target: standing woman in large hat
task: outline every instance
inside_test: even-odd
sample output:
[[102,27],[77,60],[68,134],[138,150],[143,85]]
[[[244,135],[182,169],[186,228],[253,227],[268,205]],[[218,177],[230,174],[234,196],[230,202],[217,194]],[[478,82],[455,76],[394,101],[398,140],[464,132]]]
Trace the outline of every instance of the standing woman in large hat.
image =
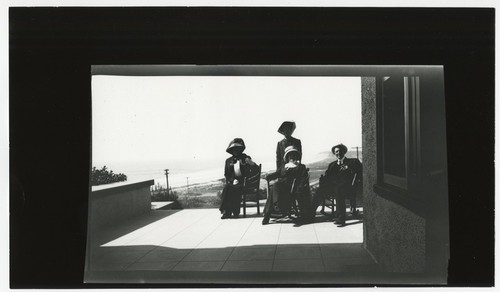
[[285,149],[290,146],[294,146],[300,153],[299,157],[299,161],[301,161],[302,155],[302,148],[300,140],[291,136],[296,128],[296,125],[294,121],[284,121],[279,128],[278,131],[280,134],[284,135],[284,139],[278,142],[277,146],[276,155],[276,169],[278,170],[285,163],[284,158],[285,153]]
[[242,152],[246,149],[243,139],[239,138],[234,138],[229,144],[226,150],[232,156],[225,160],[225,169],[224,174],[226,183],[222,192],[222,200],[220,210],[222,214],[221,220],[232,217],[238,217],[240,212],[240,204],[243,192],[243,185],[244,175],[248,166],[256,164],[249,158],[251,157]]

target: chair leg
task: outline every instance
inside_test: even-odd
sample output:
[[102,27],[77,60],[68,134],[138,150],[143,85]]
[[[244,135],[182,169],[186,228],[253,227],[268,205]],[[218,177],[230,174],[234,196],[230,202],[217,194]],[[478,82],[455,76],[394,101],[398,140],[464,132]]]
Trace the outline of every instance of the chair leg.
[[258,195],[260,194],[257,194],[257,203],[256,201],[257,205],[257,212],[259,216],[260,214],[260,204]]
[[332,204],[332,210],[331,208],[332,213],[332,217],[335,217],[336,201],[333,196],[331,200]]
[[243,197],[243,216],[246,217],[246,194],[244,194]]

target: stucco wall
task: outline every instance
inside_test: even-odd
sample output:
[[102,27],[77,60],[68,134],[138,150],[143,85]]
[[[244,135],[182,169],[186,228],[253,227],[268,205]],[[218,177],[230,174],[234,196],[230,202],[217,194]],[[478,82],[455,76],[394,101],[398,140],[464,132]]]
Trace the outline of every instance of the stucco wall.
[[376,81],[374,77],[362,77],[362,106],[363,156],[363,167],[364,225],[364,238],[366,248],[375,258],[382,267],[391,272],[422,272],[425,266],[425,220],[403,207],[381,197],[372,190],[377,181],[377,154],[376,131]]
[[89,222],[91,230],[93,231],[112,226],[122,221],[150,211],[151,209],[151,201],[150,186],[155,182],[152,180],[148,181],[130,184],[128,183],[114,184],[107,186],[93,188],[90,197],[90,203]]

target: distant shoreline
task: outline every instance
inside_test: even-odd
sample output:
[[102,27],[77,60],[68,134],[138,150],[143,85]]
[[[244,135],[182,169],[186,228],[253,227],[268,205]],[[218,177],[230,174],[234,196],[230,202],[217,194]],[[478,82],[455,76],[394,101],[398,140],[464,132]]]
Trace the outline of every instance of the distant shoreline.
[[[189,189],[185,186],[176,187],[172,187],[172,190],[177,191],[182,193],[180,194],[193,193],[198,193],[203,196],[209,193],[216,195],[218,191],[222,191],[224,184],[223,179],[219,179],[190,185]],[[334,155],[330,155],[322,160],[306,164],[309,169],[310,179],[310,186],[313,187],[319,184],[319,178],[326,170],[329,164],[335,160]],[[261,179],[261,189],[265,189],[265,180]],[[347,157],[356,157],[356,154],[354,150],[354,155],[352,155],[352,150]],[[275,170],[269,171],[263,171],[262,174],[263,176],[268,173],[269,173]]]
[[[172,190],[182,194],[188,193],[201,193],[202,195],[206,193],[217,193],[218,191],[222,191],[224,179],[221,168],[214,169],[198,170],[191,173],[183,173],[178,175],[171,173],[169,177],[169,184]],[[308,163],[305,164],[309,168],[310,174],[310,185],[315,187],[319,182],[319,178],[326,170],[329,164],[336,159],[331,152],[325,152],[318,154],[318,157],[323,157],[323,159]],[[160,175],[155,175],[155,178],[150,178],[154,175],[144,176],[141,178],[133,178],[127,181],[137,181],[151,179],[155,179],[155,184],[166,188],[166,179]],[[348,152],[346,156],[352,158],[356,157],[356,150]],[[262,171],[263,176],[264,175],[273,171],[274,169]],[[261,186],[265,187],[265,181],[261,181]],[[359,158],[362,162],[362,157]],[[222,175],[215,175],[220,173]]]

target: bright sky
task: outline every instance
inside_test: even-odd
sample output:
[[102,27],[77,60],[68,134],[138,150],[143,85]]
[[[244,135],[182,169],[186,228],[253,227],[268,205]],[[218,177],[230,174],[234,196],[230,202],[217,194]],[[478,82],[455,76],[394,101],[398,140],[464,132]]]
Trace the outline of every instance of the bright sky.
[[274,161],[276,143],[284,137],[276,131],[284,120],[295,120],[297,127],[293,136],[302,140],[304,162],[312,161],[318,153],[330,150],[332,146],[340,142],[350,147],[361,146],[361,82],[359,77],[223,76],[149,76],[145,77],[115,76],[92,76],[92,123],[93,165],[109,165],[113,162],[134,162],[167,161],[193,163],[216,162],[218,167],[228,156],[225,150],[230,140],[236,137],[243,138],[247,146],[246,152],[257,162]]

